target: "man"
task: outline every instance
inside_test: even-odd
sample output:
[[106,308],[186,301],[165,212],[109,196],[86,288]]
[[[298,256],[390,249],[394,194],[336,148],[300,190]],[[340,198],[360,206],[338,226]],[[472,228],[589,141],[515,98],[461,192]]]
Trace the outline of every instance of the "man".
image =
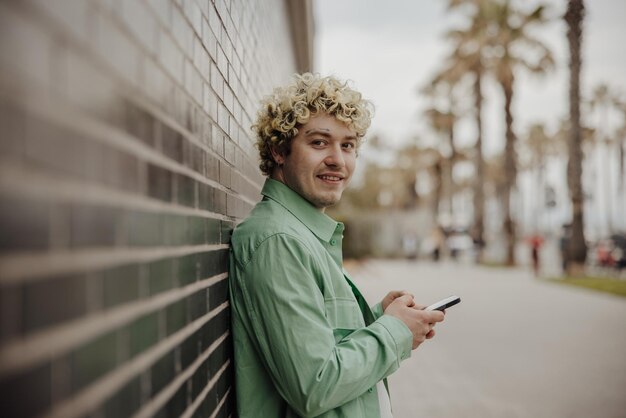
[[234,231],[231,244],[230,284],[238,414],[240,418],[307,417],[392,417],[385,378],[399,368],[400,362],[410,356],[410,352],[434,334],[433,326],[444,319],[444,313],[422,311],[414,304],[412,295],[398,291],[390,292],[381,303],[370,309],[342,266],[341,250],[343,226],[324,214],[326,208],[338,202],[354,171],[358,146],[371,121],[370,104],[347,85],[331,77],[322,78],[308,73],[296,77],[293,84],[276,90],[263,104],[254,127],[261,156],[261,171],[269,176],[263,188],[263,199]]

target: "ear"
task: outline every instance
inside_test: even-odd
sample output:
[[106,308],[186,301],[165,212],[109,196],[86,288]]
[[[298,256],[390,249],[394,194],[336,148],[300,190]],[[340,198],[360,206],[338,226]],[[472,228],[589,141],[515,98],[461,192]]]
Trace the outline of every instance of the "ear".
[[276,146],[271,146],[270,149],[272,157],[275,163],[279,166],[283,165],[285,160],[285,157],[284,152],[280,151]]

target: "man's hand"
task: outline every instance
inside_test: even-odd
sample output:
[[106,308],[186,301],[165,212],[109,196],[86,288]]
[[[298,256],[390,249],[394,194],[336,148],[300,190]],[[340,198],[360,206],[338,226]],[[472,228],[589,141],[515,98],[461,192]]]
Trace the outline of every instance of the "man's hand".
[[415,304],[412,295],[408,294],[403,295],[395,298],[384,310],[384,314],[392,315],[404,322],[413,334],[413,343],[412,348],[415,349],[427,339],[432,338],[435,334],[434,327],[437,322],[442,322],[445,316],[443,312],[437,311],[425,311],[418,308]]
[[411,294],[403,290],[395,290],[390,292],[383,298],[383,299],[381,303],[382,308],[383,312],[384,312],[392,301],[402,296],[407,295],[411,296],[411,298],[415,297]]

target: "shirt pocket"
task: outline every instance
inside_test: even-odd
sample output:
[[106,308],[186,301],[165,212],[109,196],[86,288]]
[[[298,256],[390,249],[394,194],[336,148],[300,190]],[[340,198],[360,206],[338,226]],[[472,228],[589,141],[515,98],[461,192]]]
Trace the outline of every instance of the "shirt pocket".
[[325,312],[327,319],[334,331],[335,339],[339,337],[343,338],[353,331],[364,326],[363,316],[356,301],[354,299],[346,298],[333,298],[325,301]]

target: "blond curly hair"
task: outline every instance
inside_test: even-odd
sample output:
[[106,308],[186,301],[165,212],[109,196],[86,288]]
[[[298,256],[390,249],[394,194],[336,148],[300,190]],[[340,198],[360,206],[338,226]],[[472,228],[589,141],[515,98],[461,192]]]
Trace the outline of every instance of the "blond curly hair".
[[291,140],[297,135],[299,127],[308,122],[311,116],[323,112],[334,116],[356,132],[360,142],[370,125],[373,114],[373,106],[371,102],[362,98],[361,94],[349,87],[347,82],[343,82],[332,76],[322,77],[318,74],[304,73],[300,75],[295,74],[293,83],[284,87],[278,87],[262,101],[262,105],[258,113],[256,122],[252,127],[256,137],[256,145],[260,153],[260,168],[264,175],[270,175],[276,165],[271,152],[272,147],[286,154],[290,151]]

